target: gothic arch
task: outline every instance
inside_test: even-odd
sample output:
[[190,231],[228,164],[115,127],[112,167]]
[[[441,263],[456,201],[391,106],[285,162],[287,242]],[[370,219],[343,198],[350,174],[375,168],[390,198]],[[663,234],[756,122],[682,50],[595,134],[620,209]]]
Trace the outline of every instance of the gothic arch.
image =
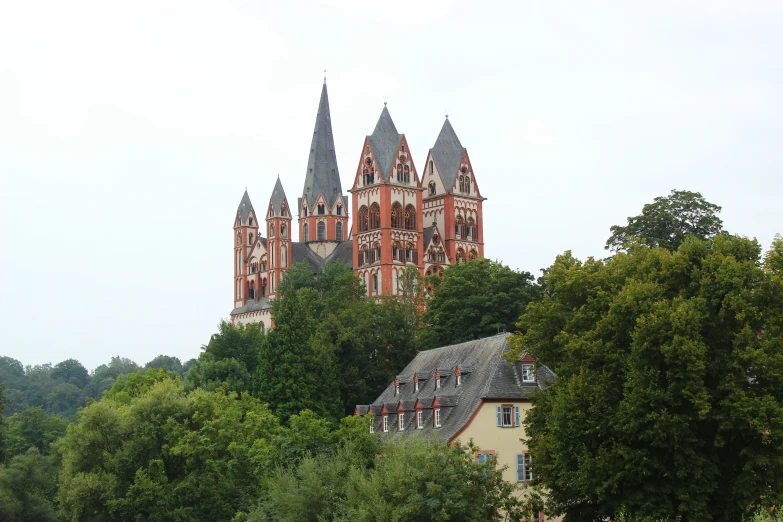
[[361,206],[358,213],[358,228],[360,232],[363,232],[369,230],[369,214],[367,206]]
[[369,215],[369,229],[373,230],[380,228],[380,207],[377,203],[373,203],[370,208]]
[[402,207],[399,202],[394,202],[391,209],[391,227],[398,229],[402,228],[403,222],[403,216]]
[[406,230],[416,230],[416,209],[410,204],[405,207],[404,222]]

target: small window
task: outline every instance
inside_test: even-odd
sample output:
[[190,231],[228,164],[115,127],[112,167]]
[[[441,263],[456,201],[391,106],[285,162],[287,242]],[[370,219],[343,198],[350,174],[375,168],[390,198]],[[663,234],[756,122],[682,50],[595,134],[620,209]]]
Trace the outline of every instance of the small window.
[[523,364],[522,367],[522,381],[526,383],[532,383],[536,382],[535,377],[535,372],[533,364]]
[[303,207],[302,211],[302,215],[303,217],[307,217],[308,213],[308,211],[307,207]]
[[[342,222],[338,222],[337,224],[336,222],[336,241],[343,241],[343,226]],[[338,209],[338,215],[339,213],[339,207]]]
[[437,377],[435,380],[435,387],[436,389],[440,389],[441,387],[441,381],[440,377]]
[[524,455],[524,477],[526,482],[529,482],[533,480],[532,467],[532,456],[528,453]]
[[369,427],[369,433],[372,434],[374,433],[374,424],[371,423]]
[[252,226],[254,225],[254,220],[251,216],[249,219],[249,225]]
[[440,410],[441,409],[437,408],[434,411],[434,427],[438,428],[441,427],[441,421]]
[[404,431],[405,427],[404,426],[405,414],[403,413],[399,413],[398,418],[398,427],[399,431]]
[[456,377],[456,386],[460,386],[462,383],[462,376],[458,374]]
[[423,412],[418,410],[416,420],[416,425],[417,429],[423,429]]
[[320,215],[324,215],[325,213],[325,207],[323,204],[319,204],[317,207],[318,213]]
[[433,174],[434,172],[434,167],[433,162],[431,159],[429,163],[429,168],[430,174]]
[[309,240],[309,228],[307,223],[306,222],[303,226],[303,242],[308,242]]
[[287,228],[285,224],[281,224],[280,229],[280,233],[281,237],[286,238]]
[[418,392],[419,390],[419,381],[417,380],[415,381],[414,382],[414,392]]
[[343,215],[342,214],[342,206],[338,206],[336,210],[336,214],[339,216]]
[[389,432],[388,431],[388,417],[389,416],[385,415],[382,418],[382,431],[385,433]]
[[517,482],[525,482],[525,453],[521,453],[517,455]]
[[399,384],[395,384],[394,393],[395,397],[397,394],[398,396],[400,392],[400,388]]
[[502,406],[502,427],[513,427],[513,406]]
[[435,182],[430,182],[428,186],[429,190],[429,195],[435,195],[436,193],[436,186]]
[[323,221],[319,221],[317,225],[317,238],[319,241],[323,241],[326,239],[325,236],[325,224]]
[[477,452],[476,455],[476,462],[479,464],[484,464],[484,463],[489,461],[490,463],[494,458],[494,457],[493,453],[489,452]]
[[375,275],[374,273],[372,277],[373,285],[373,291],[374,293],[378,293],[378,277],[377,272]]

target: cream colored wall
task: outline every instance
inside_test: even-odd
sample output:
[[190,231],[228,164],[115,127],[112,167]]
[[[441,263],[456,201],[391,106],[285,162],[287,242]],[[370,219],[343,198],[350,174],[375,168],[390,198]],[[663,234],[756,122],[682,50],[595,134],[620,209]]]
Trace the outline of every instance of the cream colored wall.
[[532,405],[528,402],[482,403],[478,412],[465,430],[456,438],[465,444],[472,438],[475,444],[483,451],[495,450],[498,467],[509,466],[504,473],[504,479],[510,482],[517,483],[516,466],[516,454],[527,452],[527,446],[519,440],[526,438],[524,425],[512,428],[497,427],[496,407],[500,405],[511,405],[520,407],[520,419],[523,423],[527,411]]

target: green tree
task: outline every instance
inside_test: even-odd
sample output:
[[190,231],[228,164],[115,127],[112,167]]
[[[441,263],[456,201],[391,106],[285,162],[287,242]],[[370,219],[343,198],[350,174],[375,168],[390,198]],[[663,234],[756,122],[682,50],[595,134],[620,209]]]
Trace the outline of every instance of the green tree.
[[541,289],[534,282],[533,276],[527,272],[516,271],[500,263],[484,259],[449,266],[444,272],[442,280],[433,279],[434,291],[427,303],[427,309],[424,315],[425,326],[421,334],[423,345],[429,348],[457,343],[497,334],[501,330],[511,330],[528,303],[540,299]]
[[231,359],[239,361],[250,374],[254,374],[258,361],[258,353],[265,334],[261,330],[258,324],[234,325],[222,320],[219,326],[219,333],[213,336],[208,345],[203,347],[204,353],[212,360],[217,361]]
[[567,253],[557,258],[545,277],[547,294],[541,303],[530,304],[518,324],[521,333],[512,342],[511,360],[528,351],[558,373],[556,382],[534,398],[534,407],[526,418],[526,431],[540,481],[551,491],[549,507],[569,520],[603,520],[624,509],[644,519],[739,520],[762,506],[783,502],[783,281],[760,265],[760,248],[754,240],[720,234],[711,240],[687,238],[677,252],[637,245],[605,262],[588,259],[584,264]]
[[164,369],[184,377],[184,372],[182,364],[179,358],[165,355],[159,355],[145,365],[145,369],[158,368]]
[[9,456],[23,454],[29,447],[36,447],[43,455],[48,455],[50,451],[50,444],[56,441],[65,434],[68,422],[57,415],[49,414],[40,406],[27,408],[10,416],[7,420],[7,450]]
[[653,203],[644,205],[641,215],[628,217],[626,226],[615,225],[610,228],[612,234],[606,243],[606,250],[622,251],[633,238],[642,238],[647,245],[676,251],[688,235],[703,239],[708,239],[721,232],[723,224],[718,215],[722,208],[707,201],[697,192],[671,190],[670,196],[654,198]]
[[91,398],[99,399],[105,391],[111,388],[116,380],[119,376],[137,372],[140,368],[136,363],[129,359],[118,356],[112,357],[108,365],[104,364],[99,366],[93,371],[90,384],[88,387],[88,393]]
[[56,493],[56,476],[53,466],[47,458],[41,455],[37,448],[32,447],[24,455],[18,455],[12,459],[8,466],[0,466],[0,519],[9,522],[45,522],[58,520],[55,504],[52,500]]
[[67,359],[54,366],[51,372],[52,379],[75,385],[79,388],[84,388],[89,382],[89,374],[86,368],[78,361],[74,359]]

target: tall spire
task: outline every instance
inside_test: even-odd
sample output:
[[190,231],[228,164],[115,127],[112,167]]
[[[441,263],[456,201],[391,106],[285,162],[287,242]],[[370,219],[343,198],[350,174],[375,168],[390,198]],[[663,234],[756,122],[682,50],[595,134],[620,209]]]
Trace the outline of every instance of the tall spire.
[[279,175],[278,177],[271,196],[270,199],[270,203],[272,204],[274,211],[277,216],[281,215],[282,204],[285,203],[287,207],[289,206],[287,200]]
[[312,209],[319,194],[323,194],[328,206],[332,207],[336,199],[342,196],[342,191],[336,158],[326,83],[324,83],[321,94],[312,142],[308,161],[306,177],[303,193],[303,197]]
[[240,222],[243,223],[247,222],[250,212],[254,212],[254,210],[248,194],[247,190],[246,188],[237,210],[240,215]]
[[445,121],[438,137],[431,151],[434,160],[444,184],[449,191],[454,182],[458,173],[463,154],[465,150],[455,132],[448,117]]
[[398,133],[385,102],[384,107],[372,135],[368,136],[370,145],[378,165],[382,179],[386,180],[390,175],[396,154],[402,139],[402,135]]

